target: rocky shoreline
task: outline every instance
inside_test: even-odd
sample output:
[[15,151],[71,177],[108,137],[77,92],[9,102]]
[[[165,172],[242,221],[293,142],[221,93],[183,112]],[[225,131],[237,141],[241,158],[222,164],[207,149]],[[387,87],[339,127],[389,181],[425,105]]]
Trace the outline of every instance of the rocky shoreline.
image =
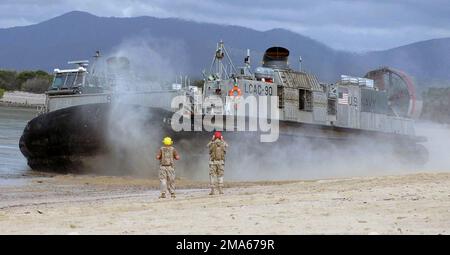
[[33,109],[40,110],[38,109],[42,107],[45,105],[34,105],[26,104],[14,103],[4,102],[0,102],[0,107],[5,107],[22,108]]
[[0,106],[5,107],[10,107],[31,108],[38,109],[42,107],[44,107],[46,98],[45,94],[36,94],[27,92],[17,91],[12,91],[8,92],[5,92],[2,98],[0,98]]

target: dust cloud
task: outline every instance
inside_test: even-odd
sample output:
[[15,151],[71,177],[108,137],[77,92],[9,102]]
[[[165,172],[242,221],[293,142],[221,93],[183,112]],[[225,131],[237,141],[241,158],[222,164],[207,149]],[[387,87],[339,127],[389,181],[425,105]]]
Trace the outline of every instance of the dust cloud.
[[237,148],[230,148],[230,156],[237,155],[246,155],[229,164],[230,178],[254,180],[261,179],[279,180],[300,179],[312,179],[356,176],[375,175],[381,175],[394,172],[402,167],[401,161],[396,158],[393,147],[379,142],[375,143],[372,139],[354,139],[350,142],[342,141],[334,142],[326,139],[314,140],[303,137],[298,133],[299,137],[291,138],[283,138],[282,136],[278,142],[270,146],[249,148],[243,144],[241,145],[232,141],[230,146],[234,146]]
[[111,88],[113,92],[111,103],[107,119],[106,141],[108,149],[106,153],[98,156],[89,162],[90,167],[96,174],[141,176],[143,177],[156,176],[158,172],[158,163],[155,159],[155,155],[161,144],[164,133],[163,129],[157,128],[162,119],[160,114],[162,110],[155,110],[155,108],[162,109],[167,109],[171,99],[171,93],[166,93],[174,81],[178,73],[183,73],[183,67],[187,61],[183,58],[183,43],[169,42],[147,38],[132,38],[117,46],[109,55],[102,57],[107,60],[97,63],[95,67],[97,73],[102,73],[113,81]]
[[422,144],[428,149],[429,155],[429,160],[423,168],[428,171],[445,172],[450,172],[450,126],[447,124],[442,124],[431,122],[418,122],[416,125],[416,135],[427,137],[427,141]]
[[424,164],[414,163],[415,157],[419,157],[418,152],[407,153],[410,145],[391,141],[381,137],[354,137],[346,141],[336,141],[324,139],[315,140],[302,137],[300,132],[297,137],[280,137],[279,141],[270,145],[254,143],[254,138],[246,139],[235,137],[229,139],[230,148],[227,156],[226,173],[228,179],[241,180],[274,180],[340,178],[360,176],[374,176],[415,173],[422,172],[450,172],[450,130],[448,126],[433,123],[417,122],[416,127],[416,135],[426,138],[425,142],[419,144],[423,145],[428,152],[428,161]]

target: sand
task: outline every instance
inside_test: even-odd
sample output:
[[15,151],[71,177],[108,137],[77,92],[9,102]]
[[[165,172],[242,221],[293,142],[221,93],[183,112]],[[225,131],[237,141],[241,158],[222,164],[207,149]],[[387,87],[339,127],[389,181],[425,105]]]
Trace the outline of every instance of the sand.
[[286,182],[237,182],[227,183],[225,195],[208,196],[207,183],[184,180],[178,180],[178,193],[176,199],[158,199],[157,180],[116,177],[104,177],[64,175],[29,177],[14,183],[0,185],[0,234],[450,234],[450,173],[425,173],[408,175]]

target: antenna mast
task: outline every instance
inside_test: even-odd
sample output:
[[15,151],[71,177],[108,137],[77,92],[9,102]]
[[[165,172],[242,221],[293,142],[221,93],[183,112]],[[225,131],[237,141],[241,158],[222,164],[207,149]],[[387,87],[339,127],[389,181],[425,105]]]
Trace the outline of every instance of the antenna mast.
[[[210,69],[210,73],[215,79],[226,80],[224,79],[229,79],[232,73],[236,73],[236,69],[226,49],[222,40],[217,44],[217,46],[216,50]],[[227,70],[227,65],[228,64],[230,70]],[[229,62],[227,64],[223,61],[225,61]]]

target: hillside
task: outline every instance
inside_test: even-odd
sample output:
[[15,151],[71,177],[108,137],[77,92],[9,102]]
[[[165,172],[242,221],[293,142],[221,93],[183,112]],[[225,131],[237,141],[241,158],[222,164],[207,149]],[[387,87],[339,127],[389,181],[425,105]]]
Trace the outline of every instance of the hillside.
[[298,58],[301,54],[303,68],[314,73],[323,81],[335,81],[340,74],[363,75],[370,69],[386,65],[402,69],[419,80],[441,80],[450,79],[450,38],[439,39],[420,42],[393,49],[359,54],[335,50],[322,43],[296,33],[282,29],[274,29],[266,31],[259,31],[243,27],[201,23],[171,18],[136,17],[130,18],[98,17],[85,12],[73,11],[34,25],[0,29],[0,69],[31,70],[41,69],[49,71],[56,67],[67,67],[66,62],[70,60],[90,58],[97,49],[106,54],[113,52],[119,45],[135,41],[148,43],[152,49],[164,58],[169,58],[173,64],[176,73],[188,73],[194,76],[200,76],[201,70],[208,69],[216,44],[220,40],[224,40],[236,64],[240,64],[247,48],[252,49],[252,63],[255,67],[261,60],[261,56],[265,49],[274,45],[284,46],[290,49],[291,53],[290,63],[293,68],[299,68]]

